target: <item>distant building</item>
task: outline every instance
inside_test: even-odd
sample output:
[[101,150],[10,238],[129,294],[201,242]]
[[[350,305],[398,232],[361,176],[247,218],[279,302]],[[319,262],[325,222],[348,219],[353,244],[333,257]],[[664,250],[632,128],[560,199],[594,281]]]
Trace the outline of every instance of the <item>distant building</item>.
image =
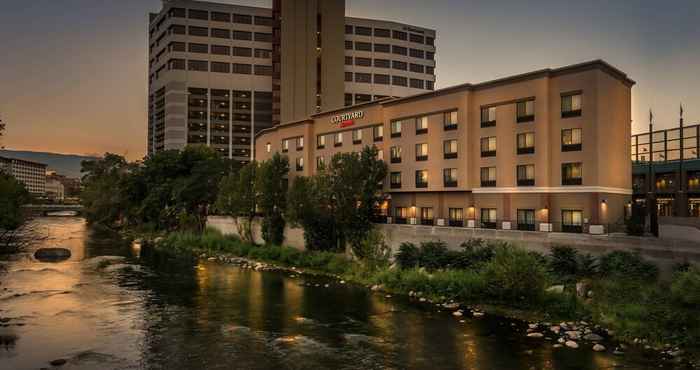
[[59,182],[63,185],[64,197],[67,198],[71,198],[79,196],[81,188],[81,180],[77,178],[72,178],[64,176],[59,174],[54,171],[47,171],[47,187],[49,180],[55,180]]
[[4,157],[0,157],[0,170],[14,177],[25,185],[30,194],[37,196],[44,196],[46,193],[46,165],[40,163],[13,158]]
[[59,202],[63,202],[65,199],[65,189],[63,184],[57,179],[48,177],[46,181],[46,195],[48,199],[54,201]]

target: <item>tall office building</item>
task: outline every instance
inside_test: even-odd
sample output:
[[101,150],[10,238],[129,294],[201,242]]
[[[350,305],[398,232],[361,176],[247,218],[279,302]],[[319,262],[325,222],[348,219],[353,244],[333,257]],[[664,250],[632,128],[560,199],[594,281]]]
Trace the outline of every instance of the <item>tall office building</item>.
[[393,22],[345,17],[345,0],[274,0],[272,9],[186,0],[164,0],[161,12],[149,14],[149,78],[148,153],[181,148],[190,144],[202,144],[212,146],[226,156],[243,161],[250,159],[254,133],[277,124],[304,119],[315,113],[387,97],[402,97],[435,89],[435,30]]
[[0,171],[12,176],[19,181],[24,184],[28,192],[34,196],[44,196],[46,193],[46,173],[47,165],[40,163],[14,158],[0,157]]

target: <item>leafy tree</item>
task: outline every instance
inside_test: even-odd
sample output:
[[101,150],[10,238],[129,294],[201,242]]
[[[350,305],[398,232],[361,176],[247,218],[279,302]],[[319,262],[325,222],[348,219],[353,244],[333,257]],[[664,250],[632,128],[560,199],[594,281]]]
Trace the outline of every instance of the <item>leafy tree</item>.
[[24,216],[20,206],[29,202],[30,196],[24,185],[13,177],[0,171],[0,231],[5,230],[14,230],[20,227],[24,221]]
[[219,212],[233,217],[237,227],[238,233],[242,239],[252,243],[254,240],[252,230],[252,226],[253,220],[256,214],[256,193],[255,184],[256,174],[258,166],[256,162],[251,162],[240,169],[239,173],[232,173],[222,179],[220,185],[215,207]]
[[301,226],[304,230],[305,245],[307,250],[334,250],[337,246],[337,236],[336,223],[330,205],[330,198],[327,184],[323,183],[320,176],[312,177],[296,177],[292,183],[288,193],[286,218],[293,226]]
[[268,243],[279,245],[283,244],[284,238],[285,220],[283,216],[286,209],[287,201],[289,163],[287,157],[283,157],[276,153],[271,159],[260,164],[256,176],[256,188],[258,196],[257,204],[263,217],[262,222],[262,232],[263,238]]
[[84,208],[84,213],[88,222],[110,227],[119,224],[124,219],[127,204],[125,190],[127,173],[134,168],[128,164],[124,157],[115,154],[107,153],[100,159],[85,161],[81,162],[81,170],[84,174],[82,178],[84,189],[81,194],[81,202]]

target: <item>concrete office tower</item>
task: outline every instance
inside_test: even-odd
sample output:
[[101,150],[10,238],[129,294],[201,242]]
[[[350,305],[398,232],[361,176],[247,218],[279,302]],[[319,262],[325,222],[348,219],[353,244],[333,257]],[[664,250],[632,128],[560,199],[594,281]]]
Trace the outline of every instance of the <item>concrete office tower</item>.
[[46,193],[46,173],[47,165],[40,163],[14,158],[0,157],[0,171],[12,176],[19,181],[24,184],[28,192],[34,196],[44,196]]
[[394,22],[344,17],[345,5],[344,0],[274,0],[272,9],[186,0],[163,1],[162,11],[149,15],[149,79],[148,152],[182,148],[186,145],[199,144],[212,146],[224,155],[243,161],[250,160],[253,133],[282,122],[304,119],[317,112],[386,97],[402,97],[432,90],[435,82],[435,31]]

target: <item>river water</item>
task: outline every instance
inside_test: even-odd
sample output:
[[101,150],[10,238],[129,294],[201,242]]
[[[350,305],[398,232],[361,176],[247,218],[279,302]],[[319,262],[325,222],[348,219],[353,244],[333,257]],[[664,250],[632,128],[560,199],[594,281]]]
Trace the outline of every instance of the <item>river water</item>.
[[34,220],[49,238],[42,245],[70,248],[73,254],[69,260],[57,263],[44,263],[34,260],[31,251],[1,262],[6,272],[0,272],[0,369],[30,369],[51,368],[51,360],[65,359],[62,369],[462,369],[607,369],[615,367],[634,369],[658,369],[660,364],[631,352],[623,357],[593,352],[586,343],[579,349],[554,349],[551,342],[524,338],[526,324],[487,315],[482,318],[465,318],[463,323],[448,313],[398,297],[388,297],[358,287],[277,272],[258,272],[216,263],[154,255],[142,256],[139,250],[113,236],[101,234],[88,228],[83,219],[54,217]]

